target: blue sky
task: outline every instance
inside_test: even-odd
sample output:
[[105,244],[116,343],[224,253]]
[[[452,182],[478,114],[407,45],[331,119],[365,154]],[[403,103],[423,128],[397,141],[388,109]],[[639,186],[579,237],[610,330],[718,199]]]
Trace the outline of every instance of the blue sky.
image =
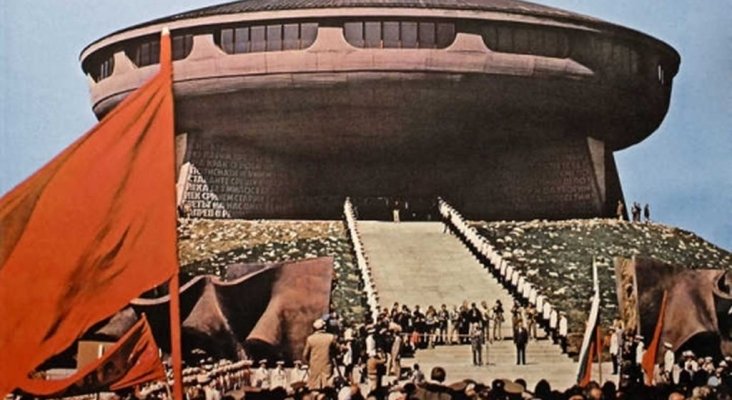
[[[650,203],[654,220],[693,231],[725,249],[732,249],[732,26],[729,22],[732,6],[730,0],[542,0],[541,3],[589,15],[642,31],[667,42],[680,52],[682,59],[680,71],[675,79],[670,110],[659,130],[643,142],[615,154],[627,202],[637,201]],[[0,194],[8,191],[96,123],[90,108],[86,79],[79,68],[78,56],[83,47],[96,39],[120,28],[170,14],[216,3],[218,0],[33,0],[3,0],[0,4],[0,110]]]

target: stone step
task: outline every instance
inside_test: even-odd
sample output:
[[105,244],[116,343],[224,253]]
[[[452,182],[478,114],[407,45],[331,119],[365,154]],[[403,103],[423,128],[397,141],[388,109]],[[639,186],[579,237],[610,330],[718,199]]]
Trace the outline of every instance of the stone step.
[[[465,301],[479,303],[485,300],[492,306],[496,300],[501,300],[507,313],[513,302],[513,298],[472,255],[457,238],[448,233],[443,233],[443,224],[436,222],[419,222],[397,223],[366,221],[359,221],[358,226],[378,293],[381,307],[388,308],[395,302],[413,307],[418,304],[424,310],[428,305],[439,306],[444,303],[450,308]],[[531,388],[541,379],[547,379],[553,386],[563,389],[575,383],[578,364],[562,353],[560,348],[549,340],[543,339],[529,341],[526,354],[527,365],[516,365],[515,348],[510,338],[512,329],[509,323],[504,323],[502,329],[503,341],[495,341],[487,346],[488,365],[477,367],[472,365],[472,353],[469,345],[439,345],[432,349],[421,349],[416,352],[414,358],[404,359],[401,365],[408,366],[418,362],[427,375],[432,367],[439,366],[446,368],[450,382],[468,378],[486,382],[496,378],[525,379]],[[610,379],[611,366],[604,365],[603,379]],[[543,338],[546,334],[541,330],[538,337]],[[596,366],[594,377],[599,371]]]

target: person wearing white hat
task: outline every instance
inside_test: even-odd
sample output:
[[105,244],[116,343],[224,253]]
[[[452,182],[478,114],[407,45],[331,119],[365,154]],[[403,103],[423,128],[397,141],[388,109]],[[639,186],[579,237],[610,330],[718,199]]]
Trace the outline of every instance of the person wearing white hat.
[[692,351],[688,350],[682,353],[682,354],[684,358],[684,369],[688,371],[693,374],[693,373],[697,372],[699,368],[699,364],[698,363],[695,359],[695,355]]
[[637,334],[636,338],[637,344],[636,343],[635,354],[635,361],[637,365],[642,365],[643,356],[645,352],[645,348],[643,340],[643,336]]
[[665,350],[664,355],[664,371],[669,377],[671,373],[676,360],[675,361],[675,356],[671,342],[664,342],[664,346]]
[[325,332],[325,322],[319,318],[313,323],[314,333],[309,336],[306,340],[305,347],[303,353],[303,359],[307,362],[310,367],[310,373],[308,381],[308,388],[312,390],[319,390],[331,386],[334,368],[333,361],[336,355],[336,340],[335,336],[329,333]]
[[214,383],[213,381],[209,379],[205,384],[204,383],[203,389],[205,396],[205,400],[220,400],[221,398],[221,392],[215,388]]
[[270,373],[267,367],[267,359],[259,360],[259,367],[254,371],[252,380],[253,382],[253,386],[259,388],[266,389],[270,389]]
[[251,367],[254,363],[252,361],[247,359],[240,362],[241,364],[241,370],[238,371],[237,376],[238,381],[237,388],[244,386],[252,386],[252,374]]
[[301,382],[305,383],[309,378],[309,369],[308,365],[304,364],[299,360],[295,360],[295,364],[290,376],[290,385],[297,382]]
[[304,374],[302,374],[302,362],[299,360],[294,360],[293,363],[294,364],[292,369],[290,372],[289,380],[290,384],[297,382],[304,381]]
[[289,384],[287,374],[284,368],[284,361],[279,360],[281,361],[277,361],[275,369],[272,370],[270,375],[271,377],[271,388],[277,388],[279,387],[287,389]]

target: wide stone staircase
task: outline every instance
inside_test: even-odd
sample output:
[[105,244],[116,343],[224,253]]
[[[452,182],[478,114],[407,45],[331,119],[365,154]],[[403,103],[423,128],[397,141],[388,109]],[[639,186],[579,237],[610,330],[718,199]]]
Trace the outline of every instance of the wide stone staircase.
[[[575,384],[577,364],[561,352],[560,348],[545,338],[544,332],[539,331],[539,340],[531,340],[527,347],[527,365],[516,366],[515,348],[511,339],[510,309],[513,302],[512,296],[492,277],[455,236],[443,232],[443,224],[436,222],[413,222],[403,223],[359,221],[358,226],[372,271],[373,280],[379,295],[379,303],[382,308],[390,308],[393,303],[407,304],[411,309],[418,304],[423,311],[430,305],[437,307],[444,303],[450,308],[465,301],[479,303],[485,299],[491,306],[498,299],[503,303],[507,320],[503,327],[503,335],[506,339],[488,345],[487,356],[488,364],[481,367],[473,366],[470,345],[449,345],[416,351],[415,358],[403,360],[402,365],[407,367],[417,362],[427,375],[433,366],[443,366],[446,370],[448,383],[467,378],[488,383],[497,378],[517,379],[522,378],[526,380],[530,389],[541,379],[547,379],[553,387],[563,389]],[[603,369],[603,381],[612,378],[610,365],[604,364]],[[593,372],[593,378],[597,378],[599,370]]]

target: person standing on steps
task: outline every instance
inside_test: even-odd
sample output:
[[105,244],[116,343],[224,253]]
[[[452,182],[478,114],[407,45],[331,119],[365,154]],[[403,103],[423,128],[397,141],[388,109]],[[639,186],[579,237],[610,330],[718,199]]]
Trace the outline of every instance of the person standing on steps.
[[492,343],[492,337],[490,329],[492,326],[491,322],[493,318],[491,310],[486,301],[485,300],[481,302],[483,322],[484,321],[482,328],[484,335],[484,341],[487,345],[488,342]]
[[523,325],[524,322],[522,318],[523,310],[518,301],[514,300],[513,306],[511,310],[512,320],[512,335],[515,336],[519,325]]
[[617,375],[619,371],[620,362],[622,361],[621,348],[622,335],[622,331],[617,330],[615,327],[611,327],[609,333],[609,353],[611,358],[612,366],[612,375]]
[[502,324],[504,320],[504,315],[503,317],[504,312],[502,304],[500,300],[496,300],[496,302],[493,308],[493,317],[494,321],[493,328],[493,340],[503,340],[502,329]]
[[390,329],[393,334],[393,340],[390,352],[388,363],[387,372],[386,370],[387,375],[395,375],[398,381],[401,375],[401,357],[403,341],[401,333],[401,328],[395,324],[391,324],[393,325]]
[[456,341],[459,342],[459,332],[458,330],[460,322],[460,313],[457,305],[454,305],[450,315],[450,325],[448,337],[449,342],[451,345],[456,343]]
[[472,353],[473,365],[476,366],[482,366],[483,362],[482,358],[483,342],[483,334],[479,324],[477,323],[470,323],[470,340]]
[[517,329],[515,334],[514,341],[516,348],[517,360],[516,365],[526,365],[526,356],[525,352],[528,341],[528,332],[523,325],[519,325]]
[[450,313],[447,308],[446,304],[442,304],[439,312],[438,313],[438,343],[442,345],[448,343],[448,326],[450,318]]
[[525,317],[526,315],[525,321],[527,329],[531,338],[535,340],[538,339],[537,330],[537,325],[536,321],[537,311],[533,304],[529,304],[529,305],[525,310]]
[[479,327],[483,326],[485,322],[483,318],[483,314],[477,307],[476,303],[473,302],[468,312],[468,322],[471,326],[476,323]]
[[467,301],[464,301],[459,309],[458,324],[458,344],[469,344],[469,317]]

